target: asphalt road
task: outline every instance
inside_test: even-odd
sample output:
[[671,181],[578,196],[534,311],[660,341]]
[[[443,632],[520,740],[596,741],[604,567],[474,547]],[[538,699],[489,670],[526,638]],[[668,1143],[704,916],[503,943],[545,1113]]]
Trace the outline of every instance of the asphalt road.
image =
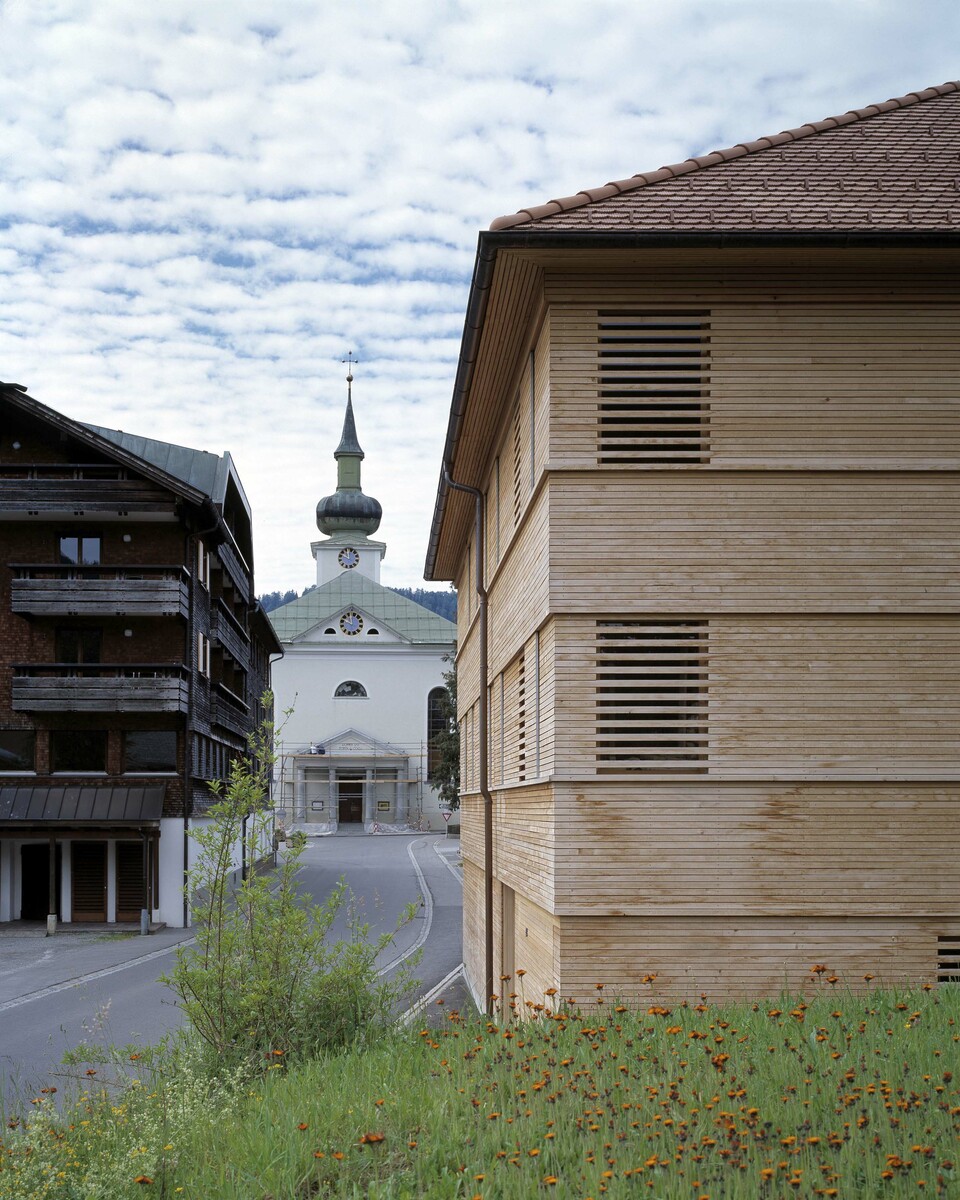
[[[145,938],[129,934],[63,932],[48,940],[39,933],[0,928],[0,1072],[3,1106],[8,1110],[36,1095],[42,1086],[63,1086],[62,1055],[82,1042],[153,1044],[184,1020],[172,992],[157,979],[172,966],[175,947],[192,936],[189,930],[164,930]],[[353,915],[370,926],[370,938],[394,929],[406,905],[414,903],[416,916],[401,928],[378,959],[378,968],[388,975],[420,948],[421,960],[414,969],[420,997],[448,981],[461,962],[461,892],[455,840],[422,835],[382,837],[340,836],[311,840],[302,858],[301,877],[305,893],[319,901],[327,897],[341,876],[349,885]],[[344,910],[330,933],[335,938],[348,935],[349,917]]]

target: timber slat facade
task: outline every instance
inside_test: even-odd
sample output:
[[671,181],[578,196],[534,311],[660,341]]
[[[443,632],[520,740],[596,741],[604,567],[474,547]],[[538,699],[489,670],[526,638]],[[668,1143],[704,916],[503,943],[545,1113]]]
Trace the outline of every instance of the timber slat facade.
[[[428,576],[455,580],[459,599],[458,700],[461,707],[465,949],[468,977],[479,1000],[484,992],[484,857],[479,762],[486,752],[493,816],[494,979],[523,967],[526,997],[550,988],[589,1004],[596,983],[635,1002],[768,994],[808,984],[811,963],[826,963],[850,986],[960,978],[960,578],[960,248],[951,232],[937,245],[827,244],[696,246],[630,245],[625,228],[617,249],[575,232],[538,238],[538,216],[517,230],[481,236],[490,292],[452,413],[447,465],[452,477],[484,492],[489,676],[481,681],[472,500],[440,486]],[[489,707],[489,745],[478,742],[480,689]]]

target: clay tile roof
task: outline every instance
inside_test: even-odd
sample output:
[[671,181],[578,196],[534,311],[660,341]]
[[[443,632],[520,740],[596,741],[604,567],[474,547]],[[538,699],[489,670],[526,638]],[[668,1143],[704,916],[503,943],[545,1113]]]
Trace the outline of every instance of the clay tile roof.
[[690,159],[503,216],[491,223],[492,232],[521,226],[532,232],[654,230],[699,231],[909,230],[921,231],[960,230],[960,81],[954,81]]

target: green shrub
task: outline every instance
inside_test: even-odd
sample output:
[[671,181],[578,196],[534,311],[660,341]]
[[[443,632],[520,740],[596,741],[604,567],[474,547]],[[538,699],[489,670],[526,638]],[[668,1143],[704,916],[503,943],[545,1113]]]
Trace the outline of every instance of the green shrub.
[[[368,926],[351,920],[347,940],[327,941],[333,924],[349,897],[342,879],[325,902],[310,902],[296,878],[306,841],[302,836],[290,838],[275,871],[250,869],[245,879],[234,882],[234,847],[243,839],[247,861],[252,863],[259,847],[273,843],[272,814],[266,807],[267,783],[272,762],[273,724],[267,722],[251,740],[250,757],[236,760],[227,781],[213,787],[219,798],[208,811],[209,824],[192,832],[200,851],[189,881],[196,931],[195,943],[178,948],[175,967],[163,980],[175,990],[213,1074],[241,1063],[261,1068],[288,1056],[297,1061],[355,1041],[383,1029],[412,981],[404,970],[387,982],[377,977],[376,956],[393,940],[393,932],[368,941]],[[412,904],[401,918],[401,925],[413,916]]]

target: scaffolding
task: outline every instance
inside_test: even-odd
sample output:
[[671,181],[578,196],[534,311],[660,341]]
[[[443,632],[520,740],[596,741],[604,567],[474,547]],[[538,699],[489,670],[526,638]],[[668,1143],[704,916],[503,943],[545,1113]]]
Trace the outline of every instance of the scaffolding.
[[334,833],[342,826],[361,826],[369,833],[443,828],[442,818],[432,785],[427,778],[428,746],[426,742],[386,744],[359,736],[353,739],[338,738],[332,742],[278,743],[274,777],[274,797],[278,821],[286,829],[298,828],[313,833]]

